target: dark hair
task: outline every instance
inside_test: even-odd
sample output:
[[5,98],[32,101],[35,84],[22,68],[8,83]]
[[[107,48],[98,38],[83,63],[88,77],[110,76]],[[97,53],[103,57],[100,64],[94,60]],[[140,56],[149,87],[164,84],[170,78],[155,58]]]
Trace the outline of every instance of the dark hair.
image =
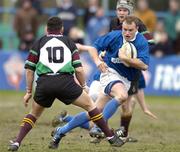
[[47,30],[48,32],[55,31],[60,31],[61,30],[63,25],[62,21],[59,17],[55,16],[51,17],[50,17],[47,22]]

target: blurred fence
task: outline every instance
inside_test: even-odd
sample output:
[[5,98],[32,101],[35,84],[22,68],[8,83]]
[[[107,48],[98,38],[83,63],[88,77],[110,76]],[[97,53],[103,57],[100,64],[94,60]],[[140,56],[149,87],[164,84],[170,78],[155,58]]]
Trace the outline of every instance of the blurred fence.
[[[153,57],[152,56],[150,60],[149,71],[144,72],[145,80],[146,78],[147,87],[144,92],[148,95],[154,95],[161,96],[159,95],[174,96],[180,96],[180,57],[175,56],[171,56],[169,57],[159,59]],[[27,54],[13,51],[9,52],[0,52],[0,90],[25,90],[25,82],[24,63],[27,56]],[[83,53],[81,57],[85,70],[86,74],[86,78],[88,85],[92,82],[93,75],[97,69],[96,68],[91,59],[87,53]]]

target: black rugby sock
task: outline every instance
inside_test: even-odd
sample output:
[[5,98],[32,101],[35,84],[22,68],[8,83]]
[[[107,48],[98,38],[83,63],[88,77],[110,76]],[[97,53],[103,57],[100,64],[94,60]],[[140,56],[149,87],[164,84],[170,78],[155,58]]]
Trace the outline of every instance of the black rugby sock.
[[112,130],[110,130],[106,122],[103,117],[103,114],[96,108],[88,112],[91,120],[103,131],[106,136],[106,137],[110,137],[114,136],[114,132],[113,134]]
[[123,126],[125,130],[124,135],[125,137],[128,136],[128,131],[129,127],[132,117],[133,116],[121,116],[121,126]]

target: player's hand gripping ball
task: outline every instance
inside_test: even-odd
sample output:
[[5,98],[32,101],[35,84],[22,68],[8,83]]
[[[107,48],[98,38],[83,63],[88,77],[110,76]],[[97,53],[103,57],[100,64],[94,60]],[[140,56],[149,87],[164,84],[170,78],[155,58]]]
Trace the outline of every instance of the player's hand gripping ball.
[[[131,43],[129,42],[125,42],[119,50],[119,56],[122,56],[120,57],[124,56],[129,59],[133,58],[137,58],[137,50],[135,46]],[[128,68],[129,66],[127,63],[123,62]]]

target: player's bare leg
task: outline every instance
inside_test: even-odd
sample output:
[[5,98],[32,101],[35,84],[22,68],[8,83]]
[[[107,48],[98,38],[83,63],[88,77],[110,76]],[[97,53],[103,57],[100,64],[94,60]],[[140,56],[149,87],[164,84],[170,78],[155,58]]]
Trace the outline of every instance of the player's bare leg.
[[33,101],[32,105],[32,109],[30,113],[26,115],[22,121],[20,126],[21,126],[20,130],[15,140],[11,141],[9,142],[11,142],[8,148],[9,151],[17,151],[19,148],[21,143],[24,138],[34,126],[37,119],[40,117],[44,110],[44,107],[41,106],[34,101]]

